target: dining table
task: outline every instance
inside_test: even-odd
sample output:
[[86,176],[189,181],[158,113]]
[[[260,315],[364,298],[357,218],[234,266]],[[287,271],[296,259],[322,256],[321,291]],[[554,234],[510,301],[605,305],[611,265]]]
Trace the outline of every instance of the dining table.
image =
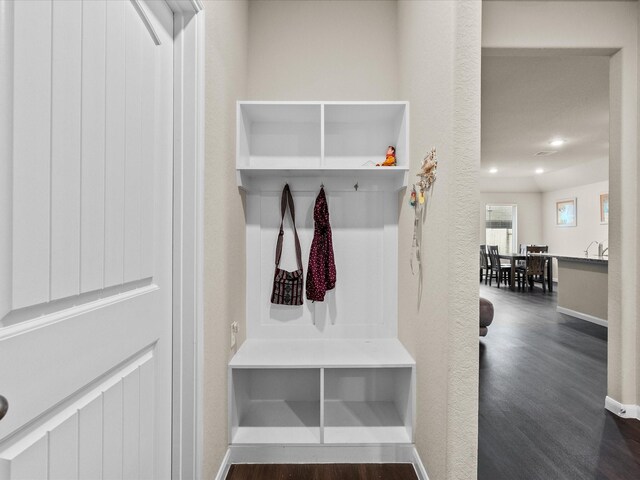
[[541,256],[547,259],[546,263],[547,271],[546,279],[549,292],[553,292],[552,263],[552,259],[554,255],[547,253],[535,253],[531,252],[527,254],[519,253],[500,253],[498,258],[509,260],[511,269],[510,276],[510,283],[509,287],[512,292],[516,290],[515,280],[516,276],[515,273],[518,260],[519,261],[526,261],[527,256]]

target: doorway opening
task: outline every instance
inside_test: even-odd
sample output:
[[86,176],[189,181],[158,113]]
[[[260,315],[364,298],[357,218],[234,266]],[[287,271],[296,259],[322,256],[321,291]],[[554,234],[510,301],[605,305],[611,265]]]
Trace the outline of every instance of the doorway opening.
[[[500,253],[520,255],[509,273],[526,281],[501,289],[480,284],[480,295],[493,302],[495,314],[487,336],[480,340],[479,479],[505,477],[504,464],[533,471],[554,478],[565,468],[587,472],[596,467],[566,455],[566,466],[559,459],[545,471],[543,456],[558,458],[558,445],[551,447],[543,438],[566,437],[570,443],[583,445],[585,451],[599,446],[602,431],[616,427],[613,419],[603,415],[603,399],[607,391],[608,218],[609,162],[619,147],[614,136],[610,142],[610,117],[615,118],[617,106],[611,92],[619,88],[611,63],[611,51],[580,51],[500,50],[484,49],[482,61],[482,149],[480,183],[480,244],[498,245]],[[588,417],[602,429],[584,433],[578,424]],[[513,424],[524,416],[531,416],[525,431],[514,431]],[[509,237],[508,211],[516,205],[517,217]],[[558,404],[572,404],[572,413],[562,412]],[[497,219],[494,211],[498,205],[506,206]],[[533,271],[532,265],[544,262],[546,268]],[[531,452],[538,452],[542,457],[532,460]],[[501,451],[501,460],[491,453]],[[512,452],[507,445],[518,445]],[[526,458],[517,454],[526,451]]]

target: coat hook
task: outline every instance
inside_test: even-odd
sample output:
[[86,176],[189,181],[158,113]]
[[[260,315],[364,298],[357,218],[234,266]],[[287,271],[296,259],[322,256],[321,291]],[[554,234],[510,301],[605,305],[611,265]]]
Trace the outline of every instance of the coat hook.
[[356,184],[354,186],[355,191],[357,192],[359,187],[358,182],[356,182]]
[[325,183],[321,182],[321,188],[324,189],[324,184]]

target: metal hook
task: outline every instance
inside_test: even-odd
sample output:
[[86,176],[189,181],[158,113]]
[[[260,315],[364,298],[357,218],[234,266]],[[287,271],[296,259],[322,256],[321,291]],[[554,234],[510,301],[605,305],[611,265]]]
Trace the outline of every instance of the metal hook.
[[354,186],[355,191],[357,192],[359,187],[359,185],[357,181],[356,184]]

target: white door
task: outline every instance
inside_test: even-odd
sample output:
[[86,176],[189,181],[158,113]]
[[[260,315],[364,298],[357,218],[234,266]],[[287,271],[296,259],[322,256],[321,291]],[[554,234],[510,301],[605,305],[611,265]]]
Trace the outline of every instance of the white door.
[[165,2],[138,0],[0,0],[0,393],[8,402],[8,411],[0,423],[0,479],[170,478],[171,443],[172,174],[173,16]]

